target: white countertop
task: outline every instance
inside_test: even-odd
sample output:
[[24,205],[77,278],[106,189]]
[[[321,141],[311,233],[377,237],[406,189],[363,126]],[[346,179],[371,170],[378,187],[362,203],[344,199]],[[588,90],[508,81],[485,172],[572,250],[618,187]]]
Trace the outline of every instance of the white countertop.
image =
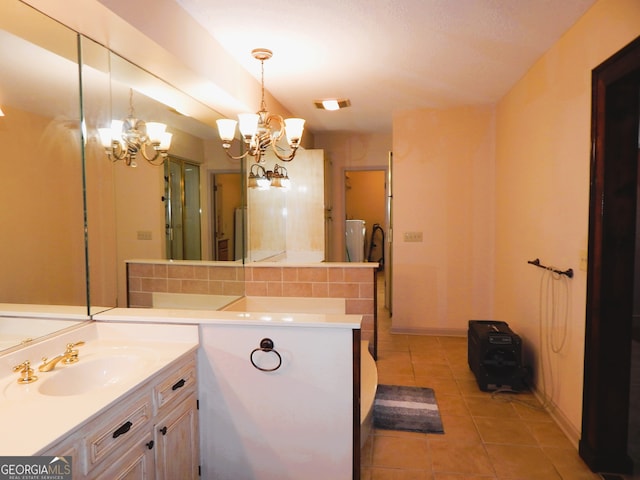
[[94,319],[99,322],[142,322],[188,324],[236,324],[240,322],[246,325],[267,326],[289,326],[321,328],[338,328],[357,329],[361,328],[362,315],[350,314],[328,314],[249,312],[234,312],[228,311],[149,308],[114,308],[114,309],[95,315]]
[[86,306],[54,305],[23,304],[7,303],[0,303],[0,316],[43,318],[70,320],[90,320],[88,310]]
[[[188,325],[112,324],[92,322],[74,330],[0,357],[0,423],[7,434],[0,436],[0,451],[4,456],[34,455],[62,437],[68,432],[100,413],[124,395],[182,356],[197,349],[199,343],[197,326]],[[77,395],[55,396],[38,393],[40,385],[60,372],[72,369],[110,349],[129,348],[144,352],[145,358],[144,362],[119,383]],[[39,372],[37,368],[43,355],[51,358],[63,352],[66,343],[84,341],[85,345],[79,347],[79,362],[73,365],[57,366],[52,372]],[[17,383],[20,374],[12,372],[12,367],[29,359],[39,379],[34,383],[23,385]]]

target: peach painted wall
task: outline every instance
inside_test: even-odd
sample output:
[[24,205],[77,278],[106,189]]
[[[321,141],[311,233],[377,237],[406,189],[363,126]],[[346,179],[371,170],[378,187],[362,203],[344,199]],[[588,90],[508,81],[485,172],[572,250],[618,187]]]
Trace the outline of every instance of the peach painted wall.
[[534,367],[540,390],[540,367],[536,360],[547,351],[540,339],[541,301],[543,309],[553,304],[545,299],[551,288],[541,283],[544,271],[527,264],[528,260],[539,257],[542,262],[562,269],[573,268],[576,276],[565,285],[555,282],[559,295],[566,288],[567,303],[560,301],[556,304],[568,308],[566,344],[559,354],[552,354],[551,366],[546,367],[545,372],[555,385],[551,401],[557,406],[557,416],[572,436],[579,436],[581,421],[586,289],[586,272],[580,269],[580,252],[587,249],[590,155],[591,96],[591,70],[640,34],[640,3],[636,0],[600,0],[550,49],[499,104],[497,113],[496,192],[496,264],[495,313],[497,318],[507,321],[523,338],[527,359]]
[[0,253],[0,264],[4,272],[11,272],[0,277],[0,301],[10,303],[34,303],[60,305],[87,305],[84,245],[82,173],[82,159],[80,155],[79,114],[74,108],[72,93],[60,101],[69,107],[65,114],[55,118],[46,117],[12,107],[8,98],[2,106],[5,116],[0,118],[0,143],[3,147],[4,169],[3,185],[0,191],[0,224],[2,228],[2,249]]
[[[392,272],[393,298],[393,331],[423,333],[432,332],[464,334],[470,319],[491,318],[493,312],[494,252],[494,167],[495,110],[489,106],[451,108],[449,109],[427,109],[396,113],[393,125],[393,268]],[[422,242],[406,242],[403,236],[408,232],[422,232]]]

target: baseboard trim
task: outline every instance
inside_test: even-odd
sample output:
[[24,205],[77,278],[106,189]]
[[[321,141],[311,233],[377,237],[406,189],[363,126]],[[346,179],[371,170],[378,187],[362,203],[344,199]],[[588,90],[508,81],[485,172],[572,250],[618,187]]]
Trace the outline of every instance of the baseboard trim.
[[406,328],[402,327],[400,328],[392,326],[391,333],[396,334],[419,335],[444,336],[467,337],[467,329],[453,328]]
[[556,424],[563,432],[568,439],[576,449],[576,452],[579,447],[579,443],[581,436],[581,432],[574,427],[563,412],[559,409],[552,399],[545,399],[544,395],[536,388],[533,388],[532,392],[541,404],[546,406],[545,409],[549,414]]

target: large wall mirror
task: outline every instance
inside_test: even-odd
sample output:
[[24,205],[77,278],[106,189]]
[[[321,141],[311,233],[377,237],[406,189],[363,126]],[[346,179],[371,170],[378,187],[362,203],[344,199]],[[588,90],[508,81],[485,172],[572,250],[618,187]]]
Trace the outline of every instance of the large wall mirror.
[[[0,256],[0,350],[54,332],[102,310],[127,305],[126,260],[157,259],[247,262],[278,260],[314,262],[324,261],[324,161],[322,151],[300,149],[295,161],[285,165],[292,180],[291,190],[247,191],[245,180],[250,163],[231,160],[224,154],[214,125],[219,113],[100,45],[17,0],[0,1],[0,101],[0,137],[5,155],[0,192],[3,247]],[[163,122],[172,138],[165,162],[148,162],[140,152],[129,162],[108,157],[98,131],[110,127],[113,120],[125,120],[130,114],[146,122]],[[40,318],[28,318],[24,312],[34,312],[41,308]],[[267,157],[267,168],[272,168],[277,159]]]
[[[219,114],[103,47],[16,0],[5,0],[0,7],[0,94],[0,136],[5,162],[0,191],[3,246],[0,256],[0,350],[68,326],[68,318],[84,320],[100,309],[126,305],[125,259],[176,259],[217,260],[219,252],[218,239],[235,246],[235,211],[244,212],[242,188],[228,182],[241,182],[241,164],[229,161],[221,150],[214,126]],[[98,128],[109,127],[113,119],[124,119],[131,113],[148,122],[164,122],[173,136],[165,163],[153,166],[138,153],[134,166],[109,159],[99,138]],[[23,311],[35,312],[41,304],[44,320],[24,317]],[[215,182],[225,183],[228,196],[216,195]],[[225,260],[244,259],[228,249]],[[66,319],[58,324],[54,317]]]
[[[84,319],[88,313],[84,221],[83,173],[81,142],[77,35],[73,32],[18,2],[2,2],[0,18],[0,104],[3,114],[0,118],[0,143],[3,149],[4,173],[0,180],[0,222],[2,230],[2,246],[0,256],[0,300],[6,313],[19,313],[23,304],[52,306],[46,309],[49,316]],[[30,319],[4,319],[0,324],[0,348],[5,348],[67,326],[69,321]]]

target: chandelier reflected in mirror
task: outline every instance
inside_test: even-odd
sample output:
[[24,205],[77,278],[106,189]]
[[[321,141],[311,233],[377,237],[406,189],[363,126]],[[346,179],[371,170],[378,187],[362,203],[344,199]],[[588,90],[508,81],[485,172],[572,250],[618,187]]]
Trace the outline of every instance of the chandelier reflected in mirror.
[[171,145],[172,134],[166,131],[166,125],[158,122],[146,122],[136,117],[133,105],[133,90],[130,88],[129,101],[129,114],[124,120],[112,120],[111,127],[98,129],[102,145],[108,157],[114,162],[123,160],[127,166],[137,167],[136,160],[138,153],[151,164],[158,166],[163,164],[168,155],[168,151]]
[[[271,114],[267,111],[264,96],[264,61],[269,59],[273,56],[272,51],[262,48],[252,50],[252,56],[261,62],[261,101],[260,110],[256,113],[244,113],[238,115],[238,121],[231,119],[221,119],[217,120],[218,131],[226,154],[231,158],[237,160],[250,156],[254,157],[256,163],[264,163],[262,156],[270,146],[279,160],[286,162],[292,161],[300,144],[303,132],[305,120],[300,118],[292,118],[284,119],[279,115]],[[238,123],[241,136],[247,150],[242,155],[233,156],[229,150],[235,137],[236,127]],[[278,141],[285,136],[290,150],[286,155],[278,152]]]
[[290,188],[290,180],[286,168],[277,164],[275,165],[273,170],[266,170],[261,164],[253,163],[250,169],[247,185],[248,188],[264,190],[268,189],[271,187],[278,188],[282,188],[286,190]]

